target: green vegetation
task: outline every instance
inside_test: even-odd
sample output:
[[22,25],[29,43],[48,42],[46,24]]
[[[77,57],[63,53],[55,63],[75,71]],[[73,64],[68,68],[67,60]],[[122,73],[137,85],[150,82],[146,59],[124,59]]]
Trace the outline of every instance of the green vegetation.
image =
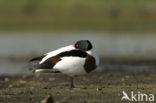
[[[142,93],[151,94],[151,93],[155,95],[156,91],[156,86],[155,88],[156,82],[156,74],[155,76],[156,71],[130,71],[132,72],[124,71],[104,71],[106,72],[86,75],[84,76],[79,76],[75,78],[76,89],[69,89],[69,81],[66,75],[50,75],[30,76],[1,76],[0,79],[0,102],[5,103],[17,103],[17,101],[21,103],[38,103],[49,94],[53,94],[52,95],[55,101],[55,103],[117,103],[121,102],[122,92],[122,91],[126,91],[128,94],[132,91],[136,92],[137,94],[139,90]],[[129,103],[129,101],[124,100],[123,103]]]
[[84,30],[103,31],[124,32],[122,31],[141,32],[156,32],[156,28],[155,30],[156,24],[156,1],[154,0],[43,0],[45,1],[39,0],[1,0],[0,3],[0,30],[46,30],[50,31],[55,30]]

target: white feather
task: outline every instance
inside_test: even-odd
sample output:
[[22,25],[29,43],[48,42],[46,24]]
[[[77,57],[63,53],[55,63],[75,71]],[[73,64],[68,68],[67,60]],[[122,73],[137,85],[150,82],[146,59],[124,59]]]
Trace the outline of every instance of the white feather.
[[72,75],[70,76],[74,75],[79,74],[84,74],[87,72],[84,70],[84,66],[85,60],[87,58],[73,57],[65,57],[61,58],[62,60],[57,63],[54,67],[54,68],[52,69],[57,70],[65,74]]
[[91,50],[87,51],[88,54],[94,57],[96,61],[96,64],[98,67],[99,63],[99,58],[93,48]]
[[63,47],[51,52],[47,53],[45,57],[41,60],[39,64],[41,64],[48,59],[54,56],[55,56],[60,53],[65,51],[69,51],[75,49],[72,45],[68,45],[70,46]]

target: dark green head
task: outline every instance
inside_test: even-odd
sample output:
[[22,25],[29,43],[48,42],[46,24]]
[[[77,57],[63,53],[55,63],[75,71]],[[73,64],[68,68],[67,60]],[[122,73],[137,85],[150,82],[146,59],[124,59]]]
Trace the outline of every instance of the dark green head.
[[92,45],[90,41],[88,40],[80,40],[75,43],[75,48],[87,51],[91,49],[92,49]]

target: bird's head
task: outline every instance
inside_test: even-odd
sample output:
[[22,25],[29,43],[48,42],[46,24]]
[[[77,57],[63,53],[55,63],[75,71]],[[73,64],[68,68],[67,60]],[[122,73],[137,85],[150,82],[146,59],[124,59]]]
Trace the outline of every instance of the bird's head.
[[74,44],[72,45],[76,48],[82,50],[87,51],[93,48],[93,47],[90,41],[88,40],[80,40],[78,41]]

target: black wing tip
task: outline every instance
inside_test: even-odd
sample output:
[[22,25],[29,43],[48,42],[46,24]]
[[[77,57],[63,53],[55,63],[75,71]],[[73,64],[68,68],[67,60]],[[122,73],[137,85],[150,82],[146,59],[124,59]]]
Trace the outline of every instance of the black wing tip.
[[30,62],[37,61],[39,59],[34,58],[30,60],[28,61]]
[[41,61],[39,60],[43,59],[44,56],[42,56],[33,58],[32,59],[28,61],[30,62],[37,61]]
[[34,58],[30,60],[27,62],[31,62],[36,60]]

